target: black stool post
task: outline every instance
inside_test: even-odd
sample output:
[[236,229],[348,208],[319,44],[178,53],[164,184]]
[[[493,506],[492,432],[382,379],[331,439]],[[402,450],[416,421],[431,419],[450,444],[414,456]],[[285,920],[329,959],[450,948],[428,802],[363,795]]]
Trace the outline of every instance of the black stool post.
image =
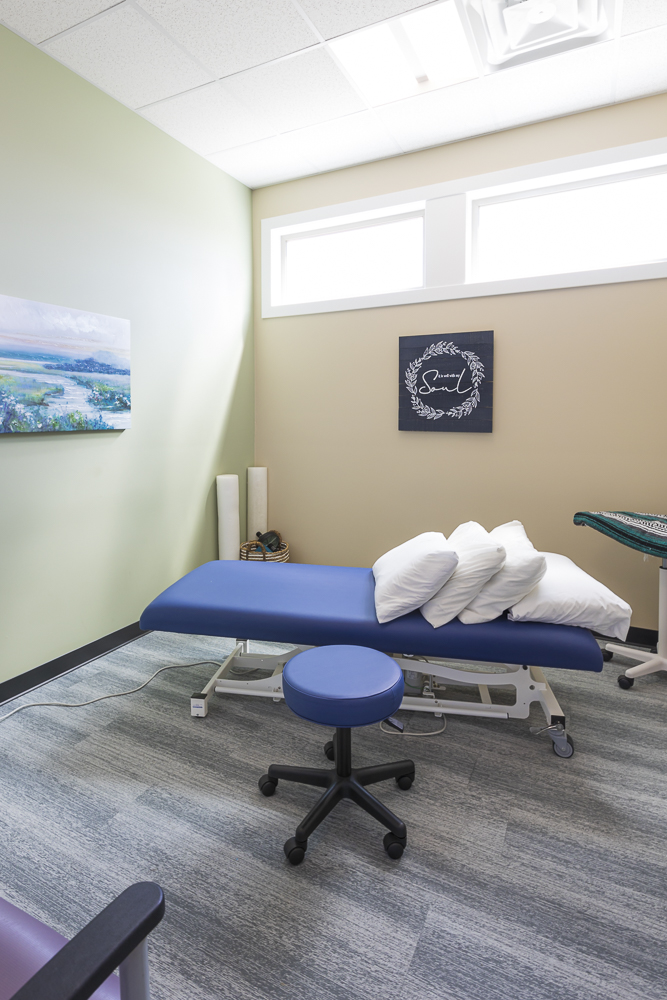
[[337,728],[335,732],[335,756],[336,772],[339,777],[348,777],[352,774],[351,745],[351,728]]

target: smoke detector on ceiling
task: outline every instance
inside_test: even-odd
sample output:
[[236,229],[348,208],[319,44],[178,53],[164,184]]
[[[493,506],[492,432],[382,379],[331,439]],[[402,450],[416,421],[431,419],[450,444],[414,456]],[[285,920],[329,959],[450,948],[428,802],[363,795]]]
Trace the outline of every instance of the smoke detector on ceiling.
[[613,37],[613,30],[617,0],[467,0],[467,10],[480,52],[490,71],[541,57],[556,52]]

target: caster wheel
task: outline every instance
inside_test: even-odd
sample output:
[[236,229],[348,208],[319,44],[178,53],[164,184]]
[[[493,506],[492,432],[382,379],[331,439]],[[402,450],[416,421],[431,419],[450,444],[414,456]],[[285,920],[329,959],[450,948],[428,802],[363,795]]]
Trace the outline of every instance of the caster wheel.
[[289,863],[295,866],[301,863],[304,858],[307,845],[307,841],[298,841],[293,836],[284,843],[284,852]]
[[567,742],[568,746],[567,750],[563,750],[556,745],[556,743],[552,743],[553,750],[556,755],[562,758],[569,758],[573,755],[574,751],[574,744],[572,739],[568,734],[567,738]]
[[263,795],[267,797],[272,796],[275,792],[277,784],[277,780],[273,779],[267,773],[258,780],[258,786]]
[[391,859],[396,860],[402,856],[406,845],[405,839],[398,838],[390,832],[384,836],[383,843],[386,851]]
[[328,760],[333,762],[335,758],[334,744],[332,740],[329,740],[324,746],[324,753]]
[[620,674],[617,679],[618,684],[621,688],[625,690],[629,690],[633,686],[634,682],[634,678],[628,677],[624,674]]
[[606,649],[602,649],[602,654],[604,662],[608,662],[612,660],[613,656],[612,652]]
[[401,776],[395,779],[398,786],[401,790],[407,790],[411,787],[414,780],[414,771],[410,774]]

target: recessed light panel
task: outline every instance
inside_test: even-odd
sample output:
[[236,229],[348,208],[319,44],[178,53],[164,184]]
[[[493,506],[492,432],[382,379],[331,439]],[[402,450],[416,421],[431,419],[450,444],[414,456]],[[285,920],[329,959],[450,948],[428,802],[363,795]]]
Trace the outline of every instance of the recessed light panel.
[[446,1],[375,26],[337,38],[329,43],[332,53],[371,104],[377,106],[472,78],[477,75],[475,64],[454,0]]
[[404,29],[431,83],[435,86],[446,86],[470,79],[478,75],[474,59],[457,9],[453,0],[408,14],[400,19],[399,23]]

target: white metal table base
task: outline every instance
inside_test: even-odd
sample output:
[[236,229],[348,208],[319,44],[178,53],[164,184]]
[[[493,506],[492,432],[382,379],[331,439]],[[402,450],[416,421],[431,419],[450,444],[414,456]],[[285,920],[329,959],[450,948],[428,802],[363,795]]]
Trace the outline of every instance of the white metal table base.
[[[544,713],[545,725],[530,730],[536,733],[548,732],[558,756],[571,757],[572,745],[567,736],[564,713],[540,667],[514,664],[482,664],[471,661],[469,667],[461,668],[461,660],[453,662],[438,658],[391,654],[406,675],[408,691],[412,686],[417,693],[405,693],[400,709],[431,713],[436,717],[446,714],[504,719],[528,719],[532,704],[539,703]],[[289,659],[312,646],[300,646],[275,654],[250,653],[248,641],[239,640],[233,650],[202,691],[191,697],[191,715],[204,718],[208,712],[208,699],[212,693],[270,698],[277,703],[283,698],[282,671]],[[467,701],[445,698],[445,683],[478,688],[479,701]],[[494,703],[492,696],[493,689],[514,687],[514,702],[508,705]],[[252,676],[259,672],[264,676]]]
[[618,678],[619,685],[627,689],[632,686],[636,677],[643,676],[667,669],[667,559],[663,559],[659,572],[659,621],[657,653],[611,643],[606,644],[606,650],[640,661],[637,665],[629,668]]

